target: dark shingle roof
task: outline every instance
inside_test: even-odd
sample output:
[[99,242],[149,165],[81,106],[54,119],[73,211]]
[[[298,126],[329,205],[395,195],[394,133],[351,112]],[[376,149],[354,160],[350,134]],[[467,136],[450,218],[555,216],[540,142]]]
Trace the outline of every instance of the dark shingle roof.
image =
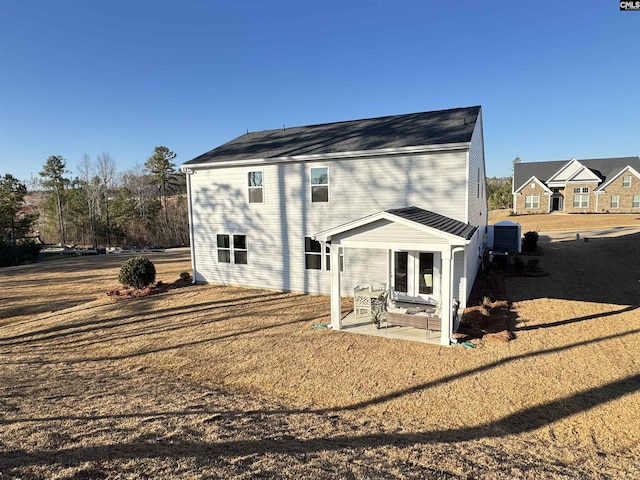
[[472,238],[477,229],[475,226],[429,211],[414,206],[397,209],[387,210],[388,213],[419,224],[434,228],[440,231],[447,233],[469,240]]
[[238,160],[265,159],[315,154],[328,154],[391,148],[457,143],[470,141],[480,109],[479,105],[472,107],[383,117],[248,133],[218,147],[185,163],[187,165]]
[[[513,185],[514,191],[518,189],[533,176],[546,183],[549,179],[571,160],[564,160],[560,161],[536,162],[518,163],[514,164],[514,181]],[[604,181],[608,180],[617,174],[628,165],[640,172],[640,157],[619,157],[617,158],[606,158],[577,160],[582,164],[591,170]]]

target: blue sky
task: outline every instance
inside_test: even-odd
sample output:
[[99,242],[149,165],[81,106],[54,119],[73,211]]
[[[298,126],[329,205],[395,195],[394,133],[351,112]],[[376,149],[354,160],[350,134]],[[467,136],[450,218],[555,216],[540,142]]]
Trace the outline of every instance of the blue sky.
[[49,155],[62,155],[73,174],[84,153],[93,158],[107,151],[122,172],[143,164],[159,144],[176,151],[179,164],[249,131],[477,105],[483,105],[487,175],[508,176],[515,156],[527,161],[640,155],[640,12],[620,12],[618,0],[516,1],[303,1],[99,0],[0,0],[0,174],[9,173],[24,180],[37,175]]

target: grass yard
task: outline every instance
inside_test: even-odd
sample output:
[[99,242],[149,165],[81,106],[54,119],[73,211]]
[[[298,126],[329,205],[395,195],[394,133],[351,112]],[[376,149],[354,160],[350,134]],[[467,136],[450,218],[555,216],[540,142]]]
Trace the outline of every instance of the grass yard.
[[480,341],[475,349],[429,345],[310,328],[315,323],[329,322],[328,297],[207,285],[182,287],[176,280],[189,266],[188,251],[149,254],[166,289],[160,294],[116,301],[104,293],[114,288],[123,257],[101,256],[0,270],[0,478],[439,478],[594,478],[640,478],[640,317],[640,234],[591,241],[546,243],[539,264],[550,276],[506,278],[506,291],[515,329],[513,342]]

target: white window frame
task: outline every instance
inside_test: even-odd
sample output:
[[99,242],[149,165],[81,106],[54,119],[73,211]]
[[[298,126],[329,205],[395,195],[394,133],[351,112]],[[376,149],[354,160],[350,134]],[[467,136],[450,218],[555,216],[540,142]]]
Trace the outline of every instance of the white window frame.
[[[330,203],[330,197],[331,199],[330,190],[330,170],[328,166],[318,166],[314,167],[310,167],[309,172],[310,196],[310,203]],[[326,169],[327,174],[326,184],[313,183],[313,171],[321,169]],[[314,201],[314,197],[313,193],[315,188],[321,188],[326,186],[327,192],[327,201]]]
[[[249,265],[248,242],[247,235],[239,234],[233,234],[232,237],[232,241],[231,245],[232,251],[232,260],[234,264],[245,265]],[[244,237],[244,248],[238,246],[238,237]],[[244,253],[244,261],[237,261],[240,257],[241,259]]]
[[619,207],[620,199],[620,195],[614,195],[616,194],[612,195],[611,196],[610,208],[612,209],[618,209]]
[[631,187],[632,177],[631,175],[624,175],[622,181],[622,187],[625,188],[629,188]]
[[[322,245],[319,241],[315,240],[311,237],[304,237],[304,266],[305,270],[318,270],[322,271],[325,263],[323,257]],[[317,268],[309,266],[308,260],[317,257],[319,260],[319,267]],[[314,250],[311,249],[316,243],[319,247],[319,251]],[[309,244],[309,250],[307,245]]]
[[632,198],[632,208],[640,208],[640,194],[634,194]]
[[589,208],[589,187],[574,187],[573,208]]
[[[231,238],[229,234],[216,234],[216,244],[217,262],[222,263],[231,264]],[[223,260],[223,255],[220,253],[226,253]],[[221,240],[224,241],[221,246]],[[225,236],[226,238],[226,242],[224,242]],[[228,259],[226,258],[228,254]]]
[[[248,194],[248,204],[262,204],[265,202],[264,187],[264,172],[261,170],[252,170],[247,172]],[[256,173],[260,173],[260,185],[251,185],[251,175]],[[252,191],[261,191],[261,201],[251,201],[251,195]]]
[[[305,270],[331,271],[331,266],[330,245],[315,240],[311,237],[305,237],[304,240]],[[308,256],[317,257],[321,258],[319,268],[308,268]],[[339,257],[340,272],[344,272],[345,265],[344,258],[344,248],[339,247],[338,253]],[[311,242],[317,242],[320,247],[320,251],[315,251],[307,250],[307,239]],[[324,250],[322,249],[324,244]]]
[[[216,234],[216,244],[217,262],[221,263],[243,265],[249,265],[249,260],[247,235],[241,234],[236,234],[222,233],[220,234]],[[240,243],[236,237],[244,237],[244,248],[238,247],[237,244]],[[228,255],[228,261],[225,259],[221,260],[221,253],[225,251]],[[244,252],[246,261],[238,261]],[[223,246],[220,245],[220,240],[226,238],[226,242],[223,241]]]
[[539,209],[540,207],[540,195],[538,194],[533,194],[531,195],[526,195],[525,198],[525,208],[534,209]]

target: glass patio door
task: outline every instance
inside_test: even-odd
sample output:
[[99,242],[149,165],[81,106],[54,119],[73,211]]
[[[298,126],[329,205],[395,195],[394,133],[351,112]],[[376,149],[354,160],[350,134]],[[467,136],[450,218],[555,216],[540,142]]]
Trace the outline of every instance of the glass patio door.
[[430,252],[408,251],[396,251],[394,254],[394,292],[396,300],[411,301],[416,301],[427,300],[434,295],[434,254]]

